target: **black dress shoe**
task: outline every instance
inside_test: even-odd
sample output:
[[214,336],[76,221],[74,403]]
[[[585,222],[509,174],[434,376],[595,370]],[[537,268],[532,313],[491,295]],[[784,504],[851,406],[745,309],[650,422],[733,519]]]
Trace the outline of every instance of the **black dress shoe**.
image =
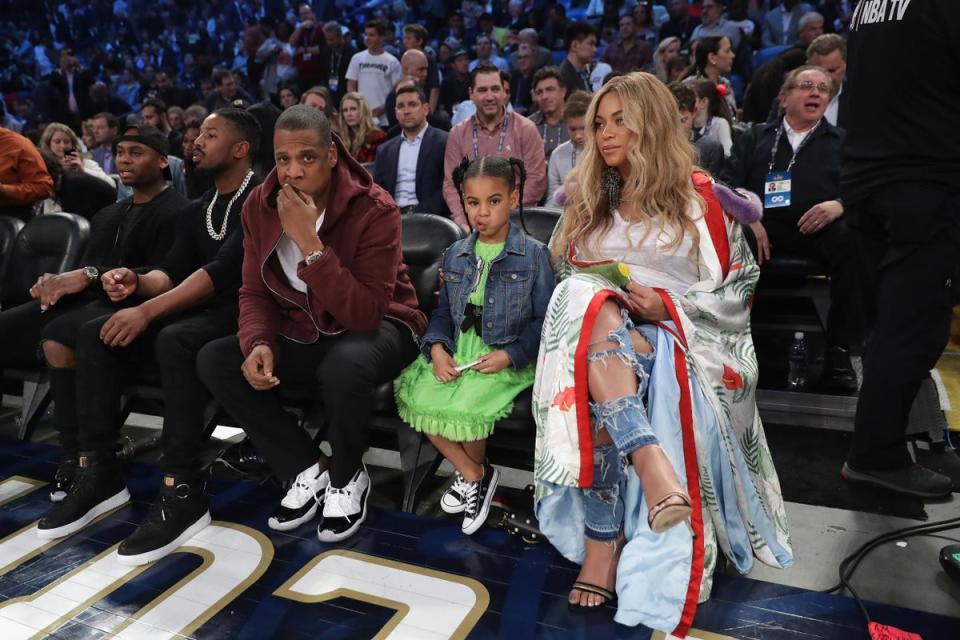
[[821,383],[825,389],[842,393],[856,393],[858,389],[858,380],[850,358],[849,351],[846,347],[834,346],[828,348],[825,357],[825,361]]
[[857,470],[845,463],[840,475],[847,481],[880,487],[899,493],[924,498],[934,498],[948,496],[953,489],[953,482],[950,477],[937,473],[918,464],[899,469],[886,471],[863,470]]

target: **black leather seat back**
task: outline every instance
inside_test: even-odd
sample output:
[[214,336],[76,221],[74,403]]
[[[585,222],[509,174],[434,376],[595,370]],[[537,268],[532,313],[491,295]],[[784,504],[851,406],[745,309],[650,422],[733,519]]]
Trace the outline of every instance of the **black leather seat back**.
[[0,216],[0,282],[2,282],[2,274],[12,247],[18,235],[26,223],[21,220],[11,216]]
[[59,273],[79,268],[89,236],[89,224],[87,220],[77,215],[66,213],[51,213],[38,216],[30,220],[19,233],[10,251],[2,286],[4,308],[29,300],[29,289],[43,273]]
[[[528,234],[546,245],[548,243],[561,214],[562,210],[553,208],[543,207],[532,207],[523,209],[523,222],[525,223]],[[511,212],[511,220],[516,224],[521,225],[521,218],[518,211],[515,210]]]
[[439,274],[444,249],[464,235],[459,226],[447,218],[430,214],[411,213],[402,216],[402,248],[404,261],[408,268],[410,277],[417,294],[420,308],[429,317],[438,302]]

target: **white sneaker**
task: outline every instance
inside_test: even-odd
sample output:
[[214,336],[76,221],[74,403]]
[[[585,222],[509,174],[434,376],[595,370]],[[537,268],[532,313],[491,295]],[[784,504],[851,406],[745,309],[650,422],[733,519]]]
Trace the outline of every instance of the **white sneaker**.
[[486,521],[499,479],[499,470],[488,463],[484,467],[484,475],[480,481],[467,483],[466,498],[462,528],[463,533],[470,535],[476,532]]
[[364,521],[367,514],[367,502],[372,484],[364,465],[359,469],[345,487],[341,488],[327,487],[322,522],[318,529],[318,538],[324,542],[339,542],[353,535]]
[[323,505],[325,493],[330,481],[328,471],[320,473],[318,464],[314,464],[299,474],[276,510],[268,521],[268,525],[271,529],[279,531],[289,531],[314,518],[319,508]]
[[445,491],[441,498],[440,503],[441,509],[448,514],[459,514],[464,511],[466,504],[465,496],[469,485],[464,479],[459,471],[454,471],[454,483]]

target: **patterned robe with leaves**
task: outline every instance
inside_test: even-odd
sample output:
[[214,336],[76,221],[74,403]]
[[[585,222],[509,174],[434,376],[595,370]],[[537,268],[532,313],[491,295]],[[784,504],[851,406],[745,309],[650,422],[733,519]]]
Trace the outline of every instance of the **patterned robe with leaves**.
[[[737,223],[724,213],[706,175],[694,174],[694,184],[707,206],[705,214],[694,220],[699,232],[700,279],[681,296],[657,289],[672,319],[659,324],[655,367],[649,383],[648,412],[655,433],[694,502],[691,530],[681,526],[659,535],[651,532],[646,524],[647,507],[635,473],[628,473],[625,491],[627,543],[618,566],[618,623],[644,625],[683,636],[692,622],[697,603],[708,599],[719,548],[742,573],[750,570],[754,556],[765,564],[783,568],[793,563],[782,495],[755,402],[758,369],[750,331],[750,309],[760,271]],[[593,474],[592,428],[590,424],[586,355],[595,315],[604,301],[622,299],[622,291],[601,275],[581,271],[585,264],[573,249],[557,270],[563,280],[555,290],[544,323],[533,396],[537,432],[535,462],[537,513],[546,536],[569,560],[583,561],[582,488],[591,486]]]

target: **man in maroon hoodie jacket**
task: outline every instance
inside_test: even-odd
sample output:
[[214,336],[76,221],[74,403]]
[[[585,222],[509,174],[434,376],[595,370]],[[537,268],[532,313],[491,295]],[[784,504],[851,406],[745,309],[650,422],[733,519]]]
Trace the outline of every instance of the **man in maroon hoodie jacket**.
[[[320,110],[294,105],[276,121],[274,140],[276,168],[249,196],[243,210],[244,254],[238,335],[209,343],[198,355],[198,372],[215,397],[240,423],[273,470],[282,480],[293,480],[291,488],[267,523],[275,530],[290,530],[313,518],[322,505],[323,520],[318,529],[319,538],[330,543],[352,536],[364,519],[371,482],[361,461],[376,387],[395,378],[418,354],[416,339],[426,328],[426,317],[418,310],[416,294],[402,262],[400,214],[396,204],[331,134],[329,122]],[[300,382],[317,382],[328,426],[326,436],[333,449],[333,458],[324,458],[293,415],[282,409],[278,386]]]

